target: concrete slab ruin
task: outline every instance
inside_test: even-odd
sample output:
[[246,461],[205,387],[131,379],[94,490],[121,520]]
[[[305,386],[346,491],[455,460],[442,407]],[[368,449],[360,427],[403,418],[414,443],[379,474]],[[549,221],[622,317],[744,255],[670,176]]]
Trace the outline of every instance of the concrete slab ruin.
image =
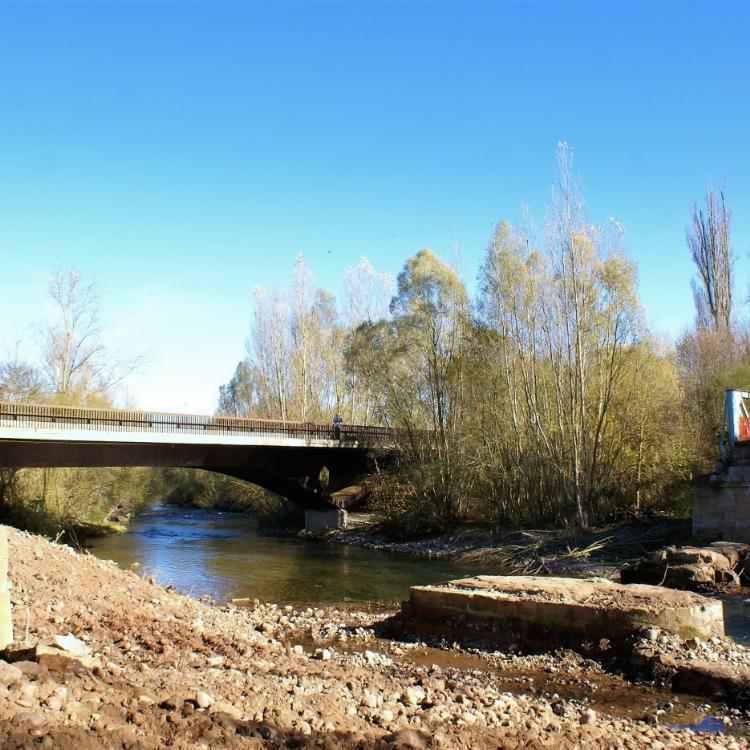
[[720,636],[724,634],[723,608],[721,602],[694,593],[646,585],[623,585],[604,579],[579,579],[529,576],[496,576],[483,575],[434,585],[411,587],[409,600],[403,604],[403,613],[408,620],[426,622],[460,618],[501,625],[522,635],[535,638],[551,636],[558,642],[627,638],[647,628],[659,628],[686,638]]

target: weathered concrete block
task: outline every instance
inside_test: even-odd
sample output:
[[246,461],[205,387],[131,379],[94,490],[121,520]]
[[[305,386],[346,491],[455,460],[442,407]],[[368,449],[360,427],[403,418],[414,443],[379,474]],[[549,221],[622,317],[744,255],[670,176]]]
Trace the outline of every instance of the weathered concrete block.
[[305,510],[305,532],[318,533],[334,529],[341,529],[346,528],[348,518],[348,514],[346,510],[333,508],[330,510]]
[[750,542],[750,465],[740,464],[728,467],[725,473],[711,476],[712,482],[698,485],[693,490],[693,532],[696,537],[730,539],[740,542]]
[[8,571],[8,557],[7,528],[4,526],[0,526],[0,649],[4,649],[13,642],[12,618],[12,614],[7,575]]
[[430,586],[412,586],[409,601],[404,604],[404,614],[413,619],[441,620],[457,616],[505,623],[509,629],[533,636],[553,636],[560,642],[579,639],[622,638],[631,636],[643,628],[657,627],[685,637],[723,635],[724,629],[722,603],[693,593],[640,584],[622,585],[603,579],[577,579],[525,576],[478,576]]

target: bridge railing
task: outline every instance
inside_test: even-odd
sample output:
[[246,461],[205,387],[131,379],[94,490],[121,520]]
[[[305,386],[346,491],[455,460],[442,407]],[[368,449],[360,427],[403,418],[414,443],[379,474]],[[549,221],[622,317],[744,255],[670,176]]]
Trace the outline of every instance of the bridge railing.
[[380,426],[341,425],[338,432],[333,425],[311,422],[301,422],[221,416],[212,416],[129,410],[0,402],[0,426],[25,428],[66,429],[127,432],[142,432],[236,436],[268,436],[305,439],[338,440],[343,443],[385,444],[393,442],[396,431]]

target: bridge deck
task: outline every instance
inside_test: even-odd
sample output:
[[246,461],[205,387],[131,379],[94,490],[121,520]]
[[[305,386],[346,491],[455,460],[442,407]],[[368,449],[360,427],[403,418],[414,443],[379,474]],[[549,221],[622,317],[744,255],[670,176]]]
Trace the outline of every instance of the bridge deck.
[[0,402],[0,440],[54,441],[159,444],[181,444],[358,448],[393,444],[393,430],[376,426],[342,425],[338,431],[331,425],[309,422],[278,421],[274,420],[122,410],[85,408]]

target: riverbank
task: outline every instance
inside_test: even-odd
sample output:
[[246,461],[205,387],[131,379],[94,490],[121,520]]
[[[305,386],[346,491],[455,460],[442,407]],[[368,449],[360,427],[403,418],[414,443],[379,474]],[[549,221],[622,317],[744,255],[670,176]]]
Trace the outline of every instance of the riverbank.
[[368,514],[352,514],[349,528],[331,531],[317,537],[329,542],[429,558],[453,560],[461,564],[485,566],[498,573],[517,574],[615,577],[622,565],[667,545],[684,545],[693,542],[689,519],[655,518],[631,521],[606,527],[582,530],[521,530],[497,533],[482,527],[465,527],[437,536],[415,540],[395,541],[379,530],[376,518]]
[[[452,643],[420,639],[394,629],[391,611],[368,612],[335,608],[295,608],[281,604],[218,608],[160,586],[109,563],[11,528],[9,536],[14,627],[25,648],[67,634],[79,640],[88,655],[68,660],[73,669],[58,671],[61,659],[28,661],[30,651],[15,653],[15,664],[0,663],[0,745],[4,748],[49,747],[60,748],[278,748],[287,747],[370,748],[677,747],[748,748],[745,711],[674,695],[663,689],[630,683],[600,661],[568,651],[525,655],[516,643],[489,645],[480,641]],[[719,717],[711,724],[735,735],[694,733],[660,724],[697,723],[709,716]],[[727,661],[747,658],[728,641],[726,649],[708,646],[708,658]]]

